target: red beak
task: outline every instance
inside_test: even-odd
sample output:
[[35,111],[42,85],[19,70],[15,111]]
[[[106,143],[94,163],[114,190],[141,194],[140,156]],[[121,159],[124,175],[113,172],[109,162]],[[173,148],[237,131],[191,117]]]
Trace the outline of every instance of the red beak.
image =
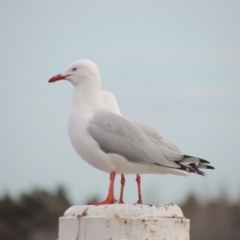
[[64,76],[60,74],[55,76],[51,78],[50,78],[48,82],[51,83],[51,82],[55,82],[60,80],[64,80],[66,76]]

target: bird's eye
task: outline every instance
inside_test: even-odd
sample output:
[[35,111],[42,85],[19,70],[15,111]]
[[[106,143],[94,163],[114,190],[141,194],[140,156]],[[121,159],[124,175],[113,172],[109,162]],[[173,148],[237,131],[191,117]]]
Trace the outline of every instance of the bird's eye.
[[76,71],[77,69],[75,66],[73,69],[72,67],[72,71]]

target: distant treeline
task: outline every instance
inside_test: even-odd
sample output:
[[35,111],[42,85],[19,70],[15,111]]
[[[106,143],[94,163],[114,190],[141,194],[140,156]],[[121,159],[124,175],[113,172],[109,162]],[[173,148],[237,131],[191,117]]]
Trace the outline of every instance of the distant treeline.
[[40,189],[33,190],[32,192],[22,194],[17,200],[8,195],[4,196],[0,201],[0,240],[53,240],[58,238],[58,218],[63,215],[64,211],[70,206],[70,202],[63,187],[59,187],[56,192],[52,192]]
[[186,201],[180,206],[186,218],[190,219],[190,240],[240,240],[240,198],[236,203],[231,203],[225,199],[227,198],[222,197],[204,204],[199,203],[194,195],[189,195]]
[[[63,215],[64,211],[71,206],[71,205],[66,192],[63,187],[60,187],[54,192],[38,189],[34,190],[29,193],[25,193],[16,199],[8,195],[5,196],[0,199],[0,240],[52,240],[58,238],[58,218]],[[235,203],[230,203],[223,197],[204,204],[199,203],[194,195],[189,195],[186,201],[180,206],[185,216],[191,220],[191,240],[240,240],[240,199]],[[86,202],[88,202],[98,199],[95,197]]]

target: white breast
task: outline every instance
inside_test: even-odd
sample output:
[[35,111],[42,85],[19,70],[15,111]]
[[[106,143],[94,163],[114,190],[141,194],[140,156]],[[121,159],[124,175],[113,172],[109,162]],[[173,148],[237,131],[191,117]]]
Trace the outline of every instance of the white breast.
[[81,157],[84,160],[89,164],[98,169],[105,172],[109,172],[109,173],[115,170],[113,165],[107,154],[103,153],[99,146],[95,140],[91,137],[87,131],[87,126],[92,117],[92,113],[91,112],[85,113],[80,111],[76,111],[72,110],[69,117],[68,128],[68,132],[71,143],[75,150]]

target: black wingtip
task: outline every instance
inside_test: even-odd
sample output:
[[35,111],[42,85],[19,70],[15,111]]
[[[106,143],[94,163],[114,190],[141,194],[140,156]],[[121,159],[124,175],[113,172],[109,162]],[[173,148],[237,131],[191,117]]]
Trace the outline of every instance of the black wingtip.
[[207,169],[215,169],[213,166],[207,165],[206,164]]
[[[209,164],[210,164],[210,162],[204,159],[199,158],[200,163]],[[185,156],[184,154],[183,159],[186,158],[193,158],[191,157],[195,158],[197,158],[192,156],[186,155]]]
[[199,157],[199,159],[201,163],[209,164],[210,162],[204,159],[200,159]]

